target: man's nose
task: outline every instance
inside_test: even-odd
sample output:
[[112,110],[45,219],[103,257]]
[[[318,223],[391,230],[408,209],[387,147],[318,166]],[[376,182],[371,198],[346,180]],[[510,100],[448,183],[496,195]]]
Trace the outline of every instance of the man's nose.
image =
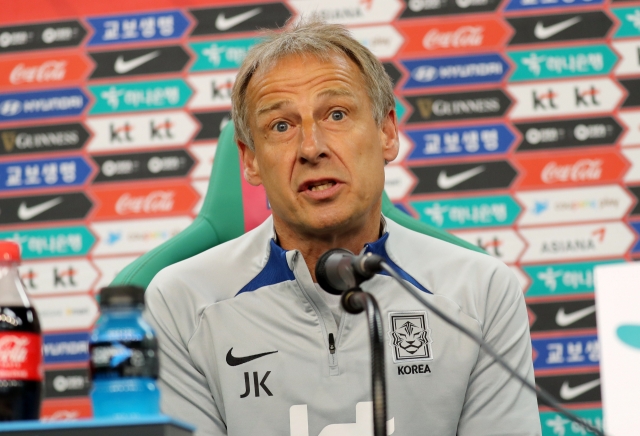
[[301,136],[298,154],[299,158],[302,162],[318,163],[321,159],[329,156],[330,151],[318,126],[313,120],[303,121],[301,132],[302,138]]

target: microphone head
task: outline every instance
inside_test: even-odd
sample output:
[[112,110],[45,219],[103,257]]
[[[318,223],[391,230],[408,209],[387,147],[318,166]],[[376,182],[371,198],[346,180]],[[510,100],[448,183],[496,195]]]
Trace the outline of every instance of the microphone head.
[[335,249],[332,249],[324,253],[319,259],[316,265],[315,271],[316,279],[321,288],[327,292],[334,295],[341,295],[343,291],[347,289],[336,274],[336,265],[342,262],[347,262],[349,265],[354,255],[349,250],[339,248]]

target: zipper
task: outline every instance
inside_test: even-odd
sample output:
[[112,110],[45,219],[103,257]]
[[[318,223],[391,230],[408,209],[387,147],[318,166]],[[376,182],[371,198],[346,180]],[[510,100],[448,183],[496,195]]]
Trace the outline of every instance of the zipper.
[[[336,338],[334,333],[330,332],[330,329],[317,304],[315,303],[313,298],[309,295],[295,269],[293,269],[296,283],[301,292],[313,309],[319,321],[319,325],[321,330],[322,336],[326,341],[324,346],[328,346],[329,370],[330,376],[337,376],[340,374],[337,355]],[[340,325],[338,326],[337,339],[339,343],[343,327],[345,314],[343,313]],[[312,282],[310,286],[314,286]],[[319,294],[318,298],[322,298]],[[334,317],[331,313],[330,317]]]

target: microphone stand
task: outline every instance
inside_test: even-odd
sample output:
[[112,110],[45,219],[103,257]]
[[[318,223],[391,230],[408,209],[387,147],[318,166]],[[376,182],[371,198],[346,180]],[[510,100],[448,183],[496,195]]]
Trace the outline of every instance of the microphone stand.
[[345,311],[352,314],[357,314],[365,311],[368,323],[370,336],[371,356],[371,371],[373,414],[373,420],[374,436],[387,436],[386,390],[385,362],[384,357],[384,336],[382,320],[378,304],[374,297],[370,294],[362,291],[358,286],[342,293],[341,303]]

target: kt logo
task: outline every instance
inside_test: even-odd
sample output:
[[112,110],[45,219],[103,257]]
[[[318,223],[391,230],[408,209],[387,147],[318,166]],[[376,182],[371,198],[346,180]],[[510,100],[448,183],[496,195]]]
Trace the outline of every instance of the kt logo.
[[150,122],[150,139],[169,139],[173,138],[171,130],[172,126],[173,128],[173,124],[168,118],[164,123],[156,124],[152,119]]
[[112,123],[109,127],[110,127],[110,143],[117,142],[121,143],[126,142],[130,142],[134,140],[131,136],[131,133],[134,127],[129,124],[129,122],[125,122],[125,124],[121,126],[117,127]]
[[587,106],[585,107],[593,106],[597,106],[600,104],[596,98],[599,92],[593,85],[589,89],[585,90],[581,90],[577,87],[574,88],[575,96],[575,103],[576,107]]
[[538,94],[534,89],[533,94],[533,109],[542,109],[544,110],[549,109],[556,109],[557,107],[554,100],[558,95],[552,91],[550,88],[546,94]]
[[212,99],[220,99],[225,100],[231,98],[231,91],[233,86],[233,82],[231,80],[227,80],[224,84],[217,84],[215,80],[211,82],[212,95]]
[[21,278],[23,282],[28,288],[33,289],[37,289],[37,287],[34,281],[37,277],[37,273],[32,270],[34,269],[30,269],[25,273],[21,274]]
[[74,279],[77,272],[73,267],[69,266],[66,270],[59,271],[57,267],[53,269],[54,283],[55,288],[59,286],[65,287],[70,286],[75,286],[77,285]]

